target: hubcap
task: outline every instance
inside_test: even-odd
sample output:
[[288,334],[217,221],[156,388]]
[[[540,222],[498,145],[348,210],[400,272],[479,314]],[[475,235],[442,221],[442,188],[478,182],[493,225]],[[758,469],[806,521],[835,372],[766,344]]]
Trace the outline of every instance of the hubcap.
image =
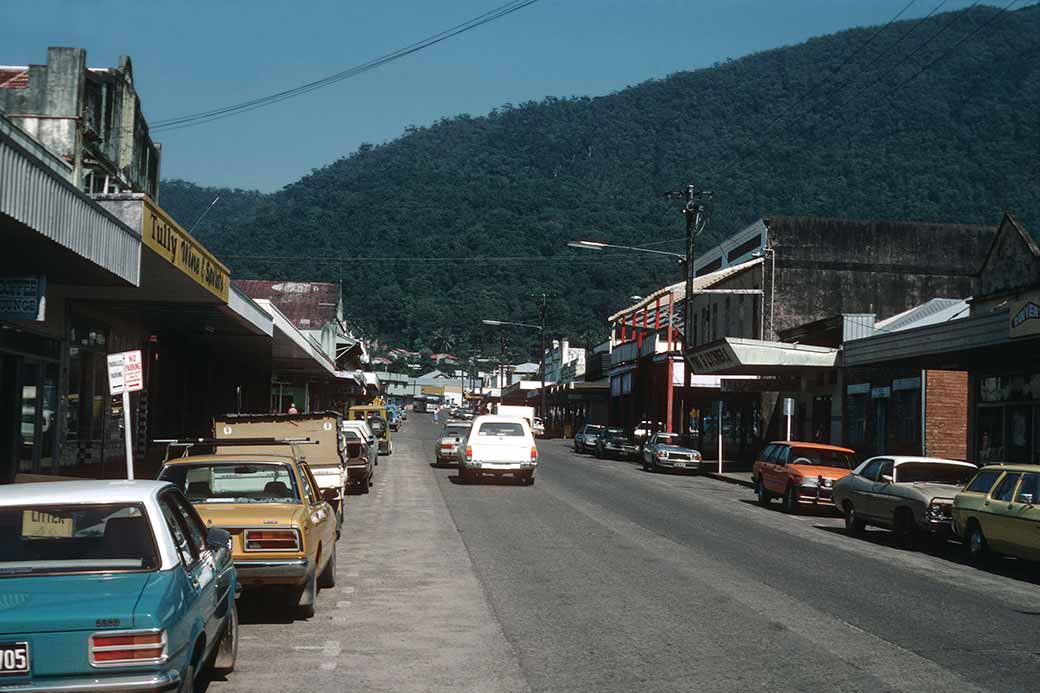
[[969,548],[972,553],[975,554],[979,553],[981,550],[981,538],[980,533],[976,530],[972,530],[969,540]]

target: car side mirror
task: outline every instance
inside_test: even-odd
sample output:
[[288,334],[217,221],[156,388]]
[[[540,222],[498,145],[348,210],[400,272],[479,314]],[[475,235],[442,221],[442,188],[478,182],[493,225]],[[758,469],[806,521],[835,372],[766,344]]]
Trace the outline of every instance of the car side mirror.
[[1033,505],[1034,499],[1033,494],[1029,493],[1019,493],[1019,502],[1028,505]]
[[206,546],[213,550],[218,550],[222,548],[232,551],[232,540],[231,535],[227,530],[216,527],[211,527],[207,529]]

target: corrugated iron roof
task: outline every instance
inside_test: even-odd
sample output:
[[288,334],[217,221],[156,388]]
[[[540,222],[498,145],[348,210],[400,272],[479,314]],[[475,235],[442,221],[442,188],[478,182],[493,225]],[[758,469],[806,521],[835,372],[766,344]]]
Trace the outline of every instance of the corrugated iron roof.
[[[623,316],[644,310],[656,303],[659,296],[665,303],[670,292],[675,303],[685,298],[685,280],[660,289],[645,297],[638,302],[610,316],[607,320],[612,321],[618,320]],[[762,263],[763,258],[757,258],[718,270],[711,273],[695,277],[694,282],[694,290],[701,290],[709,288],[726,278],[751,267]]]
[[336,320],[340,292],[338,284],[332,283],[234,279],[232,284],[253,299],[265,299],[270,301],[299,329],[320,329],[326,324]]

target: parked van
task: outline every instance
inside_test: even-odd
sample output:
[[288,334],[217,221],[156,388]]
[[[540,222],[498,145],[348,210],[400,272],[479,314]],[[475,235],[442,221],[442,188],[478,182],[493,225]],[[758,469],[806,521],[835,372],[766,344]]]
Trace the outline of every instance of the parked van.
[[[348,479],[346,454],[341,427],[342,417],[335,411],[295,414],[280,413],[272,414],[230,414],[214,419],[214,439],[256,438],[308,438],[318,444],[299,447],[324,497],[332,506],[337,516],[337,527],[342,524],[343,506]],[[236,445],[231,451],[235,454],[271,454],[270,447],[259,446],[255,449]],[[222,450],[218,447],[217,454],[222,454]]]
[[378,454],[387,455],[392,454],[393,448],[391,440],[388,414],[386,406],[379,404],[363,405],[349,407],[347,419],[358,421],[366,421],[378,440]]

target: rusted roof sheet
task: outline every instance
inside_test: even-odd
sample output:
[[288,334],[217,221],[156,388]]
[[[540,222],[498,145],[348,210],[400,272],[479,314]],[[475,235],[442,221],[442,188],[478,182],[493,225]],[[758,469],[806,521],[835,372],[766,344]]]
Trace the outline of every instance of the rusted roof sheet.
[[251,298],[268,300],[284,314],[297,329],[321,329],[325,324],[336,321],[340,291],[338,285],[334,283],[234,279],[231,283]]
[[24,89],[29,87],[29,76],[27,67],[0,67],[0,88],[15,89]]

